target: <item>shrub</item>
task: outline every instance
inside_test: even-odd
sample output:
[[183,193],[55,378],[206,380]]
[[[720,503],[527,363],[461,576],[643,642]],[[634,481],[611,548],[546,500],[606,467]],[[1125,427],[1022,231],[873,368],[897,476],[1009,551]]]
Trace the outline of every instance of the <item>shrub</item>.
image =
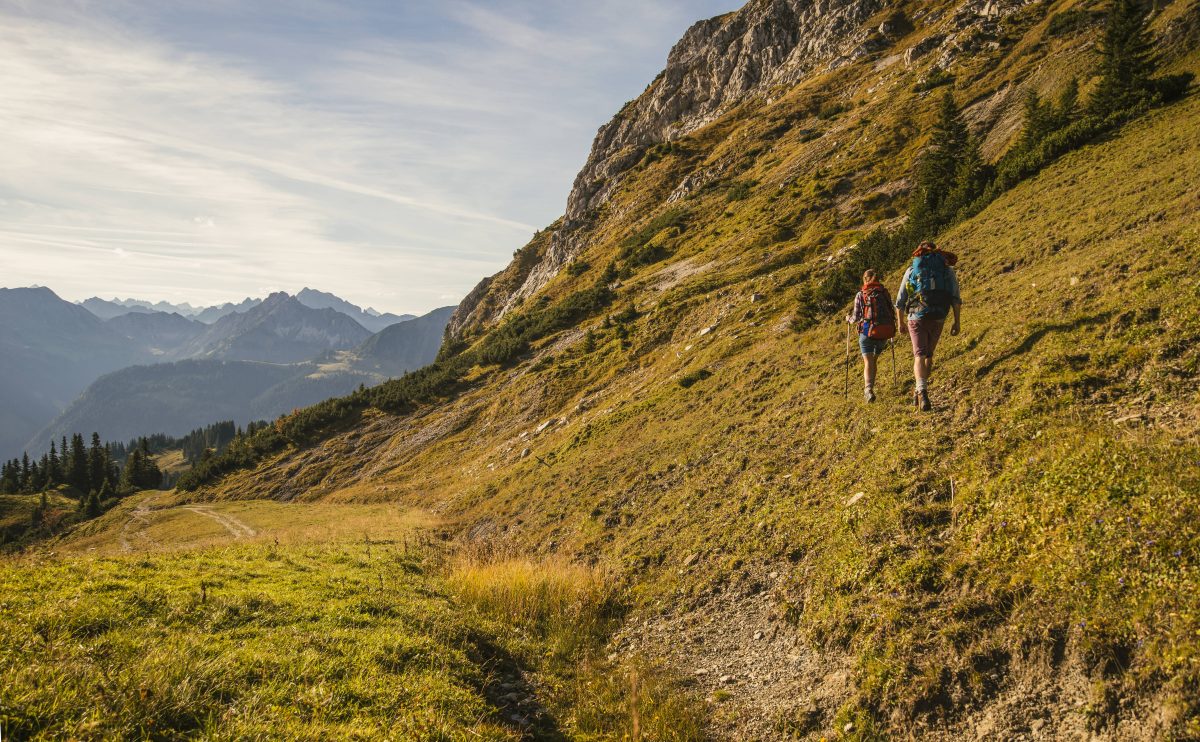
[[917,83],[914,87],[914,92],[923,92],[931,90],[944,85],[951,84],[955,81],[955,77],[941,68],[935,66],[925,78]]
[[727,203],[745,200],[749,198],[752,194],[752,188],[757,184],[753,181],[738,181],[731,183],[726,193],[726,199]]
[[713,374],[706,369],[701,369],[689,373],[680,378],[678,382],[681,387],[687,389],[699,382],[710,378]]
[[831,120],[851,109],[848,104],[837,102],[824,104],[816,113],[817,118],[824,120]]

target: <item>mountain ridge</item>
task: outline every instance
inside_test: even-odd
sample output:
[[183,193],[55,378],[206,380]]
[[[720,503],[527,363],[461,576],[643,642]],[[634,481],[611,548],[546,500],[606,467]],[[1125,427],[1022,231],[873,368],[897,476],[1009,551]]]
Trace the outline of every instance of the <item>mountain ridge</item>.
[[[74,303],[87,309],[104,320],[131,313],[152,313],[179,314],[187,318],[210,324],[229,314],[246,312],[260,304],[264,300],[248,297],[237,304],[230,302],[211,306],[193,306],[189,303],[173,304],[165,301],[153,302],[130,298],[105,300],[98,296]],[[374,333],[389,325],[417,317],[410,314],[399,315],[377,311],[373,308],[364,309],[331,293],[306,287],[294,295],[301,303],[314,309],[333,308],[358,322]]]

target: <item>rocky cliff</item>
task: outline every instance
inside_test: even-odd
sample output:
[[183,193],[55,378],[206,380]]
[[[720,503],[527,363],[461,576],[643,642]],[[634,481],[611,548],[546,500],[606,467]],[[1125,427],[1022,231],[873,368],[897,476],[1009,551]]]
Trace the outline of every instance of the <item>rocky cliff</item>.
[[535,249],[536,256],[522,255],[503,274],[507,280],[486,279],[465,299],[449,325],[452,336],[492,323],[528,297],[538,292],[587,246],[596,217],[629,172],[654,145],[676,141],[708,125],[752,95],[770,96],[772,90],[793,86],[805,78],[897,47],[907,67],[933,52],[938,68],[952,64],[956,58],[991,43],[999,20],[1024,6],[1024,0],[967,0],[948,12],[935,10],[915,13],[911,19],[898,9],[886,9],[882,0],[754,0],[738,11],[695,23],[671,50],[665,68],[646,90],[599,130],[587,162],[575,180],[563,219]]
[[585,247],[591,222],[631,167],[637,164],[652,145],[676,140],[702,127],[745,98],[776,85],[791,84],[816,69],[863,56],[888,43],[883,34],[907,27],[894,21],[881,29],[865,23],[881,10],[882,0],[754,0],[739,11],[694,23],[670,52],[665,68],[640,97],[628,104],[598,132],[587,162],[574,182],[561,229],[554,231],[536,262],[530,263],[506,296],[493,297],[488,311],[480,311],[493,280],[487,278],[461,305],[450,325],[452,334],[460,334],[466,327],[493,322],[521,300],[537,292]]

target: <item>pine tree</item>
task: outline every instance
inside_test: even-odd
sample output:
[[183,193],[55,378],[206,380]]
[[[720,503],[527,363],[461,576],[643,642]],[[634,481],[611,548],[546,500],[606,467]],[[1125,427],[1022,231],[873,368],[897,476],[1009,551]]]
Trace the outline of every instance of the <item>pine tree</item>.
[[114,459],[111,443],[105,443],[105,458],[107,463],[106,472],[106,480],[109,484],[111,489],[116,491],[119,481],[120,471]]
[[100,488],[107,478],[108,463],[105,450],[101,443],[99,433],[93,432],[91,440],[91,444],[88,454],[88,468],[89,488]]
[[21,465],[19,460],[14,458],[7,463],[5,472],[2,477],[3,485],[3,491],[7,494],[15,494],[19,492],[21,488],[20,478],[21,472]]
[[26,451],[22,456],[20,474],[19,489],[24,492],[31,492],[31,468],[29,456]]
[[88,518],[94,518],[99,516],[102,512],[100,504],[100,500],[97,491],[92,489],[86,499],[86,503],[84,506],[84,515]]
[[35,461],[30,464],[30,472],[29,483],[27,489],[28,492],[38,492],[44,489],[44,485],[43,474],[38,463]]
[[1101,79],[1088,103],[1091,112],[1102,117],[1134,107],[1148,99],[1152,89],[1150,79],[1154,71],[1151,37],[1148,30],[1146,8],[1136,0],[1111,0],[1107,15],[1107,25],[1100,49],[1102,60],[1100,65]]
[[1036,91],[1028,90],[1024,102],[1024,124],[1020,140],[1017,146],[1024,150],[1033,150],[1055,127],[1055,110],[1049,103],[1043,103]]
[[136,491],[138,478],[137,472],[141,465],[141,452],[135,447],[129,454],[126,460],[120,479],[118,489],[122,494],[128,494]]
[[54,486],[62,482],[62,478],[61,467],[57,451],[55,442],[51,440],[51,445],[48,457],[48,472],[47,474],[50,486]]
[[68,479],[68,483],[81,492],[85,493],[91,490],[87,456],[83,438],[81,434],[74,434],[71,443]]
[[939,117],[934,126],[931,138],[919,164],[910,215],[910,225],[917,233],[930,233],[949,222],[953,215],[945,208],[958,179],[963,159],[971,145],[969,131],[956,104],[952,93],[948,91],[941,100]]
[[1059,127],[1066,126],[1076,119],[1078,112],[1079,84],[1077,78],[1071,78],[1059,97],[1055,110],[1055,118]]

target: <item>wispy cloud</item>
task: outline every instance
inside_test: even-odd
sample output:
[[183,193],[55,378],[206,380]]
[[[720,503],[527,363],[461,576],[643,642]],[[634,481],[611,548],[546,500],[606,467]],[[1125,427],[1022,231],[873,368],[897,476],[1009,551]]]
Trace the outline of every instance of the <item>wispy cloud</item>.
[[315,286],[382,309],[419,312],[465,294],[481,277],[502,267],[535,228],[556,218],[597,126],[648,81],[687,22],[737,4],[715,0],[614,1],[599,5],[506,0],[495,3],[296,0],[285,7],[224,1],[112,0],[103,4],[11,2],[0,8],[0,127],[0,278],[6,285],[45,284],[71,298],[119,294],[197,303],[238,299],[265,286]]

